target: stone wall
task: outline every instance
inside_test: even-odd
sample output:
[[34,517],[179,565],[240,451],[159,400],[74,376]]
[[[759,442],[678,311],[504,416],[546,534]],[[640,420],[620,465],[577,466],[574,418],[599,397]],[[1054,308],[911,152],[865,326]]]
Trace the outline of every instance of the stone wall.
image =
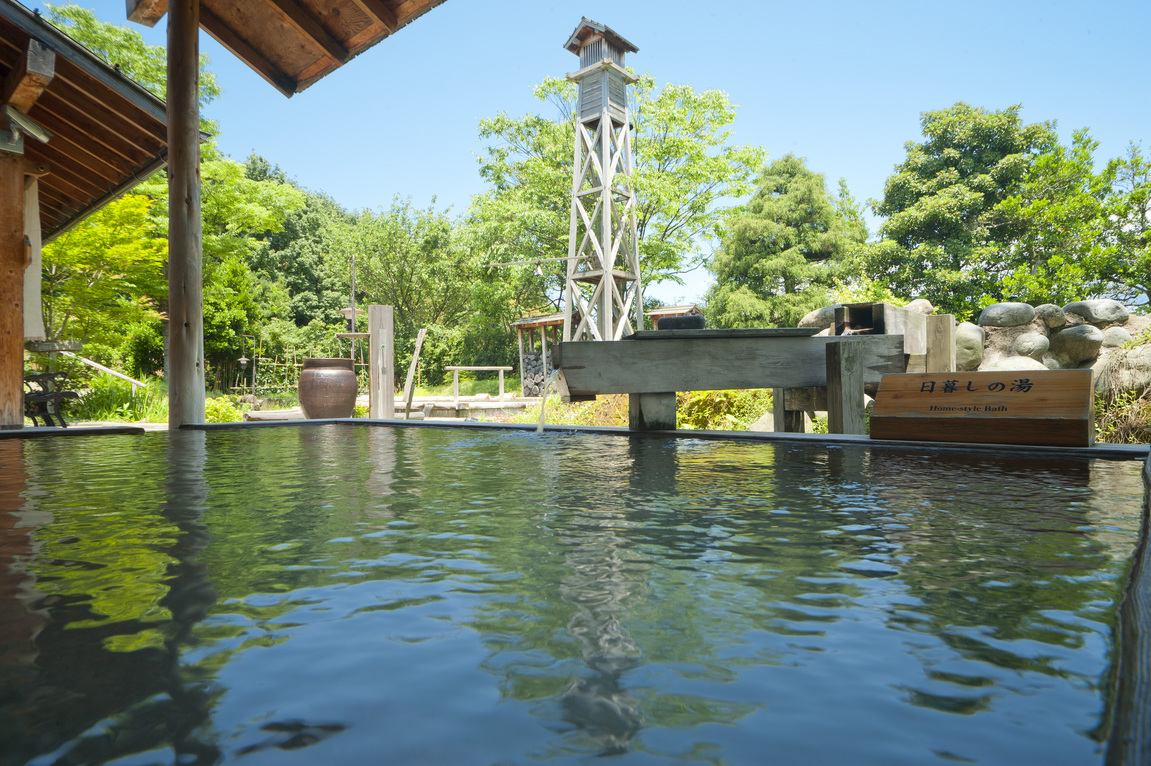
[[[523,376],[522,391],[524,396],[534,397],[540,395],[544,382],[544,368],[541,351],[528,352],[523,355]],[[547,355],[547,369],[549,374],[553,370],[551,357],[552,353],[549,347]]]
[[1052,304],[998,303],[985,308],[977,323],[962,322],[956,329],[956,357],[958,370],[995,371],[999,370],[1094,369],[1097,391],[1112,386],[1142,393],[1151,378],[1151,346],[1137,345],[1133,341],[1145,342],[1143,335],[1151,324],[1151,317],[1131,315],[1127,308],[1114,299],[1082,300],[1060,307]]

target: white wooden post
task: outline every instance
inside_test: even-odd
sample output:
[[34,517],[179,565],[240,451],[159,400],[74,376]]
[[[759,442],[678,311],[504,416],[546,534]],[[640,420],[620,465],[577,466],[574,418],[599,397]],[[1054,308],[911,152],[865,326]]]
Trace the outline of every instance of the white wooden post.
[[369,343],[369,417],[375,419],[390,419],[394,417],[394,315],[392,306],[376,305],[368,305]]

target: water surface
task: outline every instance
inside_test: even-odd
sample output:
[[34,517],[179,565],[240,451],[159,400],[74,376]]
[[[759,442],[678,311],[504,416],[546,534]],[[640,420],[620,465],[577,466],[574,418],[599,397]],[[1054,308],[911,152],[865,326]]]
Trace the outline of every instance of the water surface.
[[1004,459],[1002,455],[547,433],[313,426],[0,442],[0,764],[582,763],[603,755],[624,763],[1099,763],[1111,711],[1116,606],[1139,530],[1142,494],[1138,462]]

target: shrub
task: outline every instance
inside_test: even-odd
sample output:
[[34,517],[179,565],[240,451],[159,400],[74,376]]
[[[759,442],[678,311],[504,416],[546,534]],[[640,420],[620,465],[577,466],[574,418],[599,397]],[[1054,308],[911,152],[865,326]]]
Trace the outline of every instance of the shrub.
[[239,422],[243,420],[244,409],[239,405],[237,396],[220,396],[207,399],[205,405],[205,423],[218,423]]

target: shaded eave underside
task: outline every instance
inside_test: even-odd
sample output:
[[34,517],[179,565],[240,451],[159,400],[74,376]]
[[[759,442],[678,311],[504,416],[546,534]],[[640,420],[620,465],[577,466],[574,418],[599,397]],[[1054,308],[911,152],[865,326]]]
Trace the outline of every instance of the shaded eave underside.
[[0,0],[0,82],[16,64],[33,37],[56,53],[54,78],[28,111],[28,116],[54,134],[46,145],[27,135],[24,139],[24,156],[33,163],[47,165],[51,170],[39,180],[41,231],[45,241],[52,239],[162,167],[166,160],[166,115],[164,102],[121,74],[23,6],[8,0]]
[[[200,0],[200,27],[287,97],[300,92],[431,9],[441,4],[442,0]],[[129,19],[150,26],[154,26],[167,11],[167,0],[129,0]]]

